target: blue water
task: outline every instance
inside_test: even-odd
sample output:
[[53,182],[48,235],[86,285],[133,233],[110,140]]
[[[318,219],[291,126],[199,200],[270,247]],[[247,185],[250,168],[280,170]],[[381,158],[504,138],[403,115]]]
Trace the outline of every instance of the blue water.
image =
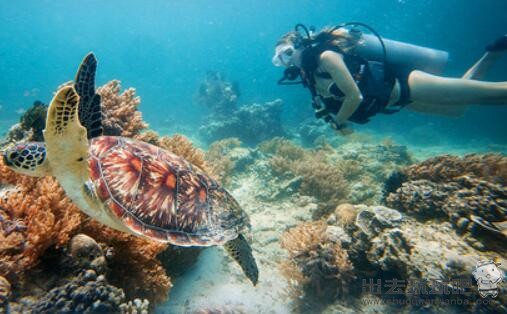
[[[230,80],[238,81],[242,92],[240,103],[262,102],[282,98],[285,102],[284,117],[286,125],[296,125],[303,119],[311,116],[308,91],[300,87],[280,87],[275,84],[281,73],[270,63],[275,41],[299,21],[319,27],[351,20],[366,22],[378,30],[383,36],[450,51],[451,63],[446,71],[446,75],[459,76],[480,57],[486,44],[507,31],[507,0],[434,0],[274,1],[233,0],[147,1],[68,1],[29,0],[23,1],[2,1],[0,13],[0,128],[12,124],[20,115],[15,112],[22,108],[28,108],[36,98],[48,103],[56,86],[72,79],[80,61],[87,52],[94,51],[99,60],[97,83],[100,85],[114,78],[122,81],[124,87],[134,86],[142,99],[141,111],[154,129],[165,127],[177,120],[183,125],[197,128],[203,115],[203,108],[192,103],[192,97],[208,70],[223,71]],[[469,143],[472,139],[479,143],[507,144],[507,107],[473,107],[463,118],[454,119],[430,117],[404,111],[394,116],[380,116],[367,126],[356,128],[382,134],[406,135],[405,140],[424,144],[433,140],[425,138],[424,126],[448,142]],[[488,80],[507,81],[507,61],[502,60],[488,76]]]

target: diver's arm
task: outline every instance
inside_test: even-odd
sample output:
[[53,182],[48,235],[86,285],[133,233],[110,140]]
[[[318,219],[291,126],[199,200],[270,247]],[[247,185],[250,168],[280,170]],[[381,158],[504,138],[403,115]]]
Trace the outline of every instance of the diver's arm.
[[363,97],[358,87],[350,73],[343,59],[342,55],[333,51],[324,51],[320,57],[320,64],[325,71],[329,73],[339,89],[342,91],[345,96],[341,107],[335,118],[335,122],[339,125],[346,123],[349,117],[355,112],[362,101]]

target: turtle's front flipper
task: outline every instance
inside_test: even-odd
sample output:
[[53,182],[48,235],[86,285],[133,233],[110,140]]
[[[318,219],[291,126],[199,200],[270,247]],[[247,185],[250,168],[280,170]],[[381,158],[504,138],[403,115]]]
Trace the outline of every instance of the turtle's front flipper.
[[47,157],[52,167],[53,174],[65,188],[66,180],[72,180],[72,185],[76,183],[76,179],[80,182],[84,182],[88,177],[88,168],[87,164],[88,154],[88,148],[87,131],[80,123],[78,117],[78,111],[79,97],[72,86],[65,86],[58,91],[54,97],[49,107],[47,116],[46,127],[43,133],[46,145]]
[[258,270],[257,265],[255,259],[252,254],[252,250],[250,246],[244,237],[240,233],[237,238],[228,242],[224,245],[226,250],[230,254],[233,259],[237,261],[243,270],[246,276],[250,279],[254,286],[258,283]]
[[88,137],[90,139],[96,137],[101,136],[103,131],[102,124],[102,116],[100,95],[97,94],[95,88],[95,78],[97,65],[97,61],[93,53],[89,53],[83,60],[78,69],[75,80],[75,89],[80,98],[79,109],[79,119],[82,125],[87,129]]

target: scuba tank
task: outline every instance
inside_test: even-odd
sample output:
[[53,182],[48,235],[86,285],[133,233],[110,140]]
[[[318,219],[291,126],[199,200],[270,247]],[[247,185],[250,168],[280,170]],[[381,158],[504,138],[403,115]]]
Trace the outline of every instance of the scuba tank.
[[[355,48],[353,54],[370,61],[382,62],[386,65],[391,65],[395,72],[403,71],[405,73],[409,73],[414,70],[418,70],[437,75],[443,71],[448,61],[449,56],[448,52],[384,38],[379,35],[375,30],[366,24],[358,22],[348,22],[334,27],[331,32],[340,28],[354,27],[348,31],[353,36],[358,37],[359,43]],[[302,29],[305,36],[302,41],[298,46],[312,47],[323,43],[318,39],[312,37],[312,34],[304,24],[296,24],[295,31],[300,33]],[[299,71],[295,66],[291,66],[284,71],[284,75],[277,83],[281,85],[293,85],[303,83],[300,81],[295,82],[299,77]],[[358,27],[363,27],[369,30],[373,34],[365,34],[358,29]]]
[[448,52],[406,43],[389,39],[382,38],[386,50],[385,61],[384,60],[383,49],[379,40],[375,35],[367,34],[361,34],[361,43],[356,46],[354,53],[368,60],[373,61],[384,62],[392,67],[396,73],[398,69],[408,73],[414,70],[418,70],[437,75],[443,71],[447,63],[449,56]]

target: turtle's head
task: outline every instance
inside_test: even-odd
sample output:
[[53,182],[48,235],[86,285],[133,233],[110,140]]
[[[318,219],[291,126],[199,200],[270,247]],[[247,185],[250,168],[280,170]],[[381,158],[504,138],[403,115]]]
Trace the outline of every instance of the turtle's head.
[[44,143],[40,142],[34,142],[30,143],[25,143],[16,145],[2,152],[4,164],[9,168],[15,171],[15,172],[30,176],[41,177],[51,175],[51,171],[46,156],[46,148]]

